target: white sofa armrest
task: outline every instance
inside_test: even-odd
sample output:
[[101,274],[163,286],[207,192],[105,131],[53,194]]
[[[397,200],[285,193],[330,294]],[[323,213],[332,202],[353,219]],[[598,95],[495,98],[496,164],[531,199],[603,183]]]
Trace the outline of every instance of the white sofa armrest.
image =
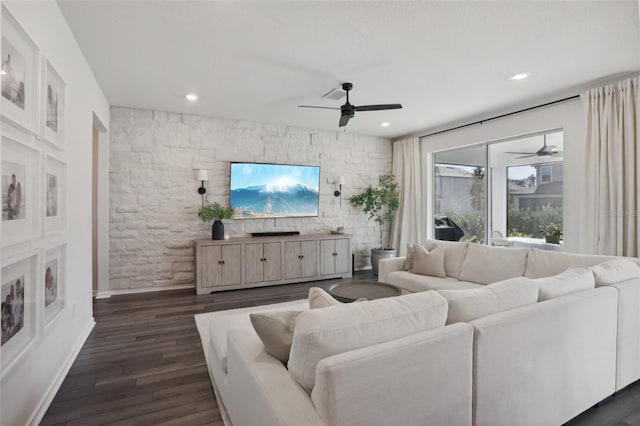
[[316,384],[312,392],[312,399],[320,416],[329,426],[390,425],[472,425],[472,381],[473,329],[469,324],[459,323],[340,354],[321,360],[316,370]]
[[618,308],[617,358],[616,385],[616,391],[620,390],[639,379],[640,379],[640,277],[610,285],[619,291]]
[[227,368],[229,392],[230,397],[225,402],[233,426],[297,426],[301,425],[316,426],[326,426],[317,413],[308,393],[292,379],[288,371],[282,363],[265,352],[263,345],[250,330],[233,329],[228,332],[228,349]]
[[475,330],[474,353],[474,426],[531,426],[563,424],[582,412],[615,392],[617,307],[618,295],[614,289],[605,287],[584,291],[480,318],[470,322]]
[[387,278],[389,273],[395,271],[401,271],[406,257],[398,257],[394,258],[388,258],[380,259],[378,263],[378,282],[387,282]]

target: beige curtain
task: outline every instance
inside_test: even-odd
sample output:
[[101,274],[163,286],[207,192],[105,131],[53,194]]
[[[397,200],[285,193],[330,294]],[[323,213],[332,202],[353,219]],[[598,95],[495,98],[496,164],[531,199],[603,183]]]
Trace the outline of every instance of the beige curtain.
[[584,221],[581,227],[587,250],[599,254],[638,257],[640,253],[640,240],[638,234],[640,227],[639,213],[640,205],[640,76],[588,91],[581,95],[586,115],[586,167],[587,165]]
[[394,248],[398,249],[401,256],[406,254],[406,247],[408,243],[420,243],[423,237],[422,228],[422,216],[421,201],[423,195],[421,189],[421,169],[419,140],[416,136],[408,139],[393,142],[393,159],[392,170],[398,182],[400,190],[400,204],[392,229],[392,244]]

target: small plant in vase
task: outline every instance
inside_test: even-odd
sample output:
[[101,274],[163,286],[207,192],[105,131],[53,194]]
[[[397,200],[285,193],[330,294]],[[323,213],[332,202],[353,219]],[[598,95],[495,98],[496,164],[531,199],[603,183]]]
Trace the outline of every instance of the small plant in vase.
[[383,229],[384,225],[393,223],[396,211],[399,207],[399,187],[393,174],[380,175],[377,188],[370,186],[363,192],[352,197],[350,201],[351,205],[355,207],[362,207],[364,213],[369,215],[368,219],[372,219],[379,225],[380,233],[379,237],[380,249],[371,249],[371,262],[375,275],[378,271],[378,260],[381,258],[393,257],[397,256],[397,250],[392,248],[384,248]]
[[544,237],[546,242],[552,244],[559,244],[563,233],[562,227],[563,226],[559,225],[552,224],[539,231]]
[[224,225],[222,220],[231,218],[233,214],[233,208],[223,206],[216,202],[213,203],[205,206],[199,209],[198,216],[205,222],[209,222],[213,221],[212,230],[212,240],[224,240]]

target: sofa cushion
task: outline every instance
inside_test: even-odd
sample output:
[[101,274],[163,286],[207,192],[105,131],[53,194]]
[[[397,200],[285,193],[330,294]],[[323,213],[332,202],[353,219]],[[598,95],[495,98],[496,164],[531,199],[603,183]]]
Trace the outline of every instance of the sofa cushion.
[[208,315],[206,327],[208,331],[210,348],[209,358],[218,362],[222,371],[226,373],[227,369],[227,335],[229,330],[236,329],[246,329],[251,331],[259,341],[257,334],[254,331],[248,313],[255,312],[275,311],[298,310],[304,310],[308,308],[308,302],[305,300],[294,301],[262,306],[254,306],[210,313],[202,315]]
[[341,302],[332,297],[329,293],[318,287],[313,287],[309,289],[308,297],[310,310],[311,309],[323,308],[335,305],[341,304]]
[[460,281],[454,278],[448,277],[442,278],[413,274],[407,271],[395,271],[388,274],[386,283],[387,282],[394,285],[411,292],[420,292],[429,290],[450,289],[466,289],[483,287],[483,285],[464,281]]
[[589,267],[613,259],[609,256],[591,255],[584,255],[557,251],[534,249],[530,249],[527,258],[527,263],[524,276],[528,278],[539,278],[557,275],[571,267],[578,266],[582,266]]
[[302,311],[278,311],[270,312],[266,312],[250,313],[249,316],[254,329],[261,341],[263,342],[266,352],[275,358],[286,364],[288,362],[291,346],[293,333],[296,323],[298,317]]
[[581,266],[576,268],[571,268],[559,274],[550,277],[540,278],[534,280],[538,285],[539,288],[538,301],[542,301],[551,299],[569,294],[595,288],[595,283],[593,273],[588,269]]
[[444,247],[441,246],[435,247],[430,251],[423,247],[417,244],[413,244],[413,254],[412,267],[410,270],[411,273],[431,276],[443,278],[446,277],[445,268],[444,269],[445,252]]
[[343,304],[304,312],[299,316],[294,333],[288,368],[291,375],[305,389],[310,390],[314,387],[316,367],[319,361],[330,356],[380,343],[443,326],[447,317],[447,301],[435,292],[423,292],[353,304]]
[[402,270],[407,271],[408,271],[412,268],[413,264],[414,250],[413,244],[407,244],[407,254],[404,260],[404,262],[402,266]]
[[468,322],[488,315],[513,309],[523,306],[536,303],[538,298],[538,286],[533,280],[523,277],[518,277],[485,286],[483,288],[464,290],[442,290],[436,291],[448,301],[449,307],[447,323]]
[[527,249],[503,248],[489,247],[484,245],[472,243],[468,245],[465,258],[460,275],[461,280],[484,284],[488,284],[512,278],[523,276],[527,262]]
[[447,276],[460,279],[460,273],[466,254],[468,243],[464,242],[456,242],[426,239],[425,242],[425,247],[427,250],[431,250],[436,247],[441,246],[445,248],[445,271]]
[[636,278],[640,277],[640,269],[637,264],[630,260],[622,258],[618,258],[597,265],[590,268],[593,273],[596,287],[601,286],[614,284]]

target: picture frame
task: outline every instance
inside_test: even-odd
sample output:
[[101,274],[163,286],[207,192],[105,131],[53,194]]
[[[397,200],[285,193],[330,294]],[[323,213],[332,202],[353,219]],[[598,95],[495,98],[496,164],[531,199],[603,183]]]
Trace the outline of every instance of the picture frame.
[[44,312],[43,318],[45,329],[62,311],[66,304],[66,243],[63,243],[45,250],[43,258],[44,263],[39,283],[42,296],[39,303]]
[[42,203],[45,235],[63,231],[66,227],[66,189],[67,185],[66,174],[66,164],[60,160],[50,155],[46,155],[43,175],[42,196]]
[[0,220],[2,232],[2,239],[0,246],[4,247],[30,240],[35,237],[39,236],[41,219],[41,213],[39,208],[40,200],[40,153],[35,149],[22,143],[5,131],[0,140],[0,166],[1,216]]
[[29,253],[20,258],[15,258],[8,260],[3,260],[0,273],[0,296],[2,300],[2,331],[1,344],[2,356],[0,362],[1,373],[3,376],[37,336],[38,312],[36,305],[37,295],[36,282],[39,282],[38,265],[39,257],[38,253]]
[[41,102],[42,106],[41,126],[41,132],[40,137],[54,146],[60,149],[64,149],[65,142],[64,138],[66,122],[66,84],[62,78],[57,72],[49,60],[43,57],[42,62],[42,85]]
[[39,130],[39,110],[40,70],[41,66],[40,53],[36,45],[6,8],[2,5],[1,28],[1,67],[0,78],[1,88],[0,92],[1,116],[3,120],[13,124],[32,134],[37,134]]

